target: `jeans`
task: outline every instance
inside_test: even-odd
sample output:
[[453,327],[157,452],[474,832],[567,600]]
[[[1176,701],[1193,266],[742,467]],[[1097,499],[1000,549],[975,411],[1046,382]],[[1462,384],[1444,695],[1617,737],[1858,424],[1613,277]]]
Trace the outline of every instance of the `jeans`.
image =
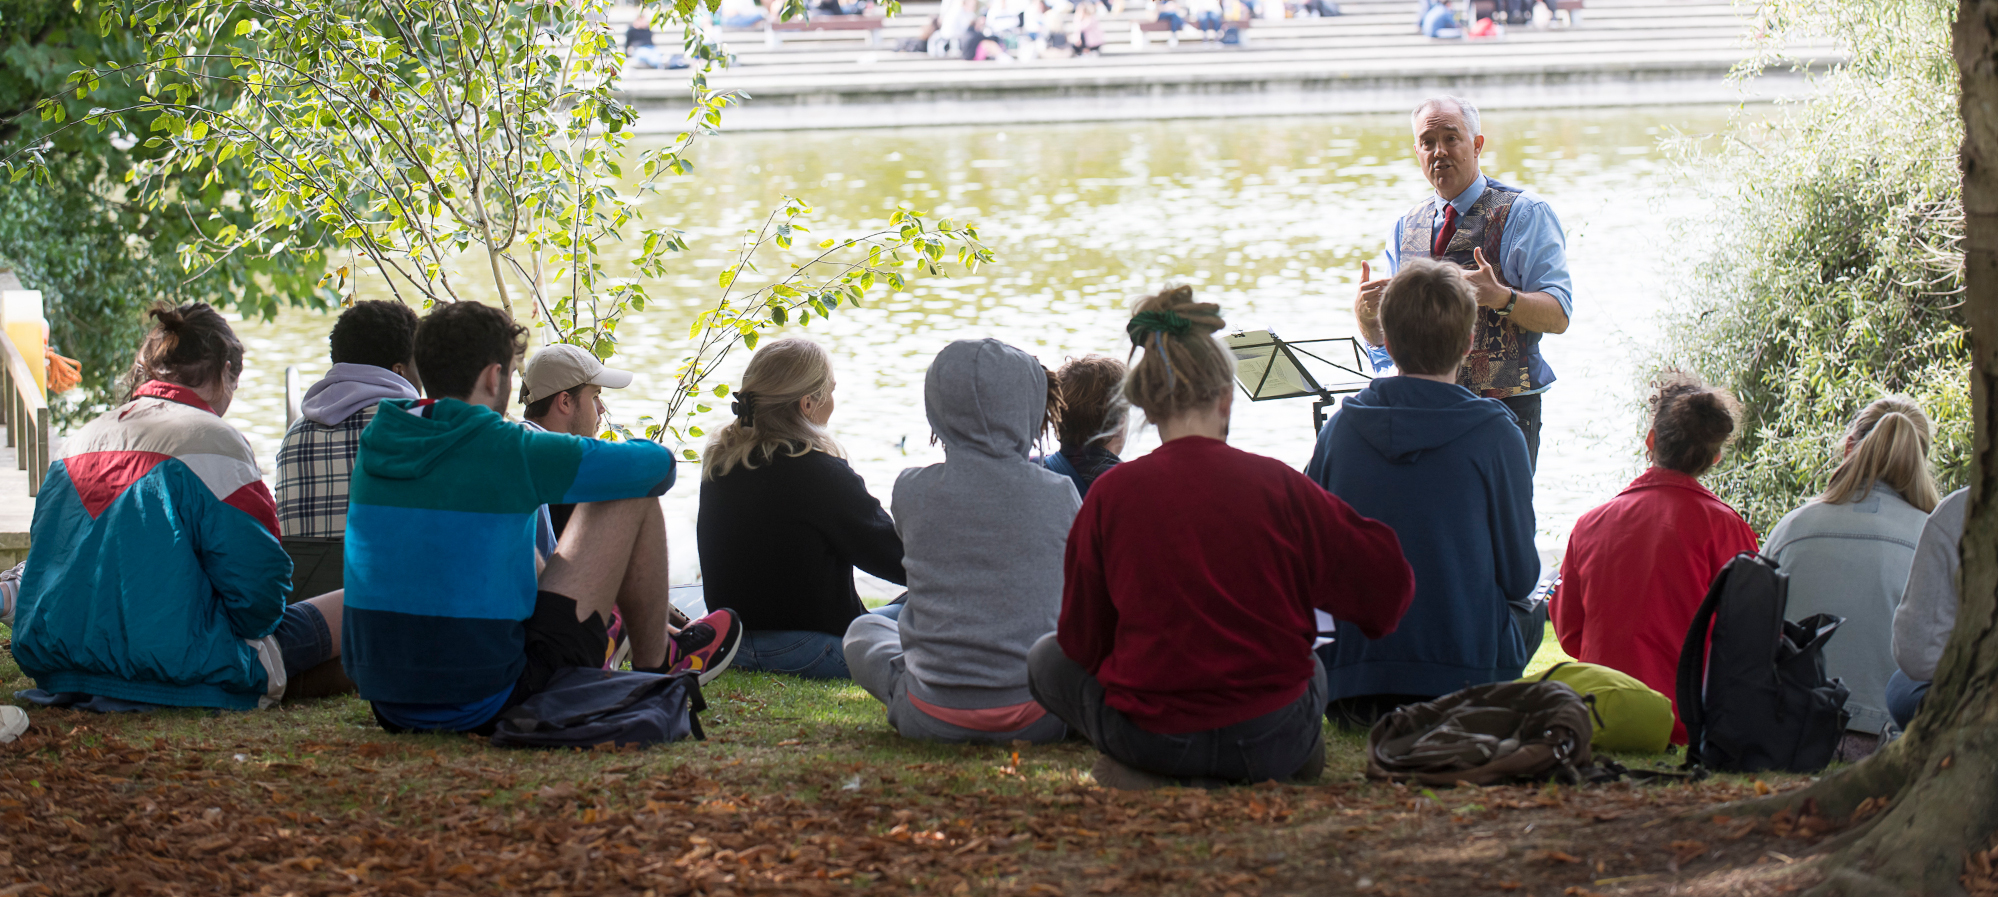
[[278,646],[287,677],[295,676],[332,658],[337,652],[337,646],[333,641],[328,623],[320,610],[315,606],[301,602],[287,606],[272,636]]
[[1105,702],[1105,689],[1090,673],[1064,654],[1054,633],[1039,639],[1028,655],[1029,686],[1034,698],[1090,741],[1099,751],[1134,769],[1170,777],[1253,783],[1272,780],[1314,780],[1322,770],[1325,755],[1321,718],[1326,706],[1327,680],[1323,665],[1314,658],[1314,671],[1301,697],[1276,711],[1232,725],[1186,733],[1163,734],[1147,731]]
[[[789,674],[808,679],[839,680],[851,678],[842,645],[843,637],[815,631],[758,630],[744,632],[732,667],[738,670]],[[869,612],[891,619],[897,618],[903,605],[888,605]]]
[[628,52],[629,58],[635,63],[646,68],[657,69],[664,69],[668,67],[668,57],[662,48],[656,46],[648,45],[631,48]]
[[1528,395],[1515,395],[1501,400],[1508,409],[1512,411],[1525,438],[1529,454],[1529,467],[1537,472],[1537,461],[1542,425],[1542,400],[1544,394],[1536,393]]
[[1067,737],[1067,726],[1052,712],[1016,730],[988,731],[967,728],[934,718],[911,702],[908,694],[911,678],[907,676],[897,619],[876,612],[853,620],[844,642],[846,659],[854,681],[887,707],[888,722],[905,738],[937,742],[1005,744],[1018,740],[1040,743],[1055,743]]
[[1166,23],[1170,25],[1173,33],[1185,28],[1185,20],[1183,16],[1176,12],[1162,11],[1157,14],[1157,21]]
[[1914,681],[1897,668],[1891,675],[1886,687],[1885,698],[1888,711],[1896,726],[1905,729],[1919,709],[1932,683]]
[[1204,32],[1220,31],[1222,27],[1222,16],[1216,12],[1203,12],[1197,18],[1197,27]]

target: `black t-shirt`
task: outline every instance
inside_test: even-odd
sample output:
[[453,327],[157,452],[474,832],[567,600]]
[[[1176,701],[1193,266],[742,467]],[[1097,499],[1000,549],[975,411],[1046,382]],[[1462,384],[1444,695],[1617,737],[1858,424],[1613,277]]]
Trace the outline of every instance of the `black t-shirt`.
[[753,469],[739,466],[720,478],[702,481],[697,532],[707,607],[734,609],[748,631],[800,630],[844,636],[849,622],[866,611],[853,584],[854,567],[889,581],[905,585],[902,544],[887,513],[845,461],[818,450],[796,457],[781,454]]

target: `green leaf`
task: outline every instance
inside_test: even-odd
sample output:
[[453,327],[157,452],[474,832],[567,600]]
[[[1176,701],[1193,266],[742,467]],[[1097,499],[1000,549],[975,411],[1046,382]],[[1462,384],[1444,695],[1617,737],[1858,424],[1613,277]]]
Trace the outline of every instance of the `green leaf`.
[[688,461],[697,461],[699,456],[695,450],[691,449],[683,449],[683,457]]
[[697,426],[690,426],[687,431],[689,435],[697,438],[704,435],[704,430]]
[[718,398],[726,398],[729,394],[730,387],[726,384],[718,384],[712,390],[712,394]]
[[759,340],[759,334],[753,330],[744,334],[742,338],[745,346],[750,350],[754,350]]
[[788,315],[786,309],[780,305],[776,305],[770,307],[770,317],[773,323],[780,326],[786,324]]

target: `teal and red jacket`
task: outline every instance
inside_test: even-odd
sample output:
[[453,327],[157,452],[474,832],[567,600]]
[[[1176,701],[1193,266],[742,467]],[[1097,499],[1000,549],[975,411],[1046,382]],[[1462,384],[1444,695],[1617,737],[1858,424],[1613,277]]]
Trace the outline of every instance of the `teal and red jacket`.
[[471,704],[510,689],[525,667],[525,621],[532,615],[537,595],[535,536],[542,504],[593,502],[662,495],[675,481],[672,452],[650,441],[609,442],[523,428],[486,407],[448,398],[437,400],[384,400],[361,437],[350,485],[345,545],[343,663],[364,699],[395,704]]
[[275,506],[246,439],[189,388],[154,380],[138,387],[132,400],[96,418],[64,443],[62,458],[51,465],[34,512],[31,551],[23,577],[11,649],[23,671],[43,689],[167,705],[253,710],[268,693],[268,676],[252,643],[275,630],[290,594],[291,561],[279,543]]

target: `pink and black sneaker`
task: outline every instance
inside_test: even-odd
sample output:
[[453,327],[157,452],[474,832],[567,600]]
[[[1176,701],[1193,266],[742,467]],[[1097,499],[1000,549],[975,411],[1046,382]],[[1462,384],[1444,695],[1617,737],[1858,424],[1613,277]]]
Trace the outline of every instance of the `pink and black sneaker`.
[[669,674],[689,670],[697,672],[699,684],[706,685],[728,668],[735,656],[742,637],[742,630],[738,617],[729,609],[720,609],[694,622],[669,637],[668,660],[661,672]]

